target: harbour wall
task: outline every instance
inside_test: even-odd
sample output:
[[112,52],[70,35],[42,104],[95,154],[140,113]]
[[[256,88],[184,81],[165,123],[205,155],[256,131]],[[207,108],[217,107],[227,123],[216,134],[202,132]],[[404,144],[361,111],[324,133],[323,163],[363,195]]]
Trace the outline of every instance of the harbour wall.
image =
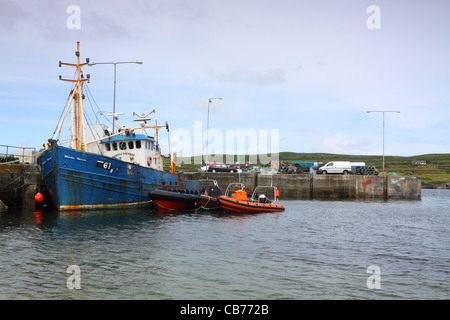
[[0,199],[3,205],[10,207],[24,207],[35,206],[35,201],[34,197],[37,192],[42,191],[44,187],[41,180],[41,175],[39,170],[36,165],[32,164],[16,163],[7,164],[3,162],[0,166]]
[[[256,186],[266,186],[275,185],[280,191],[280,200],[327,199],[406,199],[417,200],[421,199],[421,181],[419,177],[377,176],[347,175],[286,174],[234,173],[186,172],[184,176],[188,180],[212,179],[217,181],[221,189],[225,191],[229,183],[241,182],[245,185],[247,193],[251,194]],[[17,164],[0,164],[0,209],[2,209],[2,203],[8,207],[28,207],[36,205],[34,197],[37,192],[48,193],[43,183],[39,169],[33,164],[15,163]]]
[[195,172],[193,173],[184,173],[186,180],[192,180],[209,179],[216,180],[222,190],[226,190],[229,183],[234,183],[239,182],[245,185],[247,193],[251,194],[256,186],[276,186],[280,191],[280,200],[311,199],[400,199],[421,200],[421,177],[378,176],[372,175],[327,175],[305,174],[270,174],[248,173],[223,173]]

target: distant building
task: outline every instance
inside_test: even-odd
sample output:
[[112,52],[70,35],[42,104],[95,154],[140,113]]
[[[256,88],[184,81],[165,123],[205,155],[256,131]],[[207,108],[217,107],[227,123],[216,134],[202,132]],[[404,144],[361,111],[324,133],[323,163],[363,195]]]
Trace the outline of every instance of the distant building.
[[412,163],[414,165],[426,165],[426,160],[413,160]]

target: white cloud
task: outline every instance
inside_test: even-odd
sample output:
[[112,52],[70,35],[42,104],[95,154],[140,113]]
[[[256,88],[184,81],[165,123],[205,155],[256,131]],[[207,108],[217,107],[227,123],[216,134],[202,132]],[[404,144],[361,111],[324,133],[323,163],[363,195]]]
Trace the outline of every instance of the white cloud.
[[249,70],[244,68],[242,69],[234,69],[222,70],[217,72],[211,71],[209,73],[213,79],[215,79],[220,83],[232,83],[236,85],[240,85],[244,84],[261,86],[270,85],[274,85],[282,84],[286,82],[286,72],[281,68],[273,68],[266,70]]
[[343,154],[371,154],[373,150],[369,150],[370,143],[363,138],[357,138],[348,134],[339,132],[329,136],[323,136],[315,139],[314,148],[316,151],[314,152],[321,152]]

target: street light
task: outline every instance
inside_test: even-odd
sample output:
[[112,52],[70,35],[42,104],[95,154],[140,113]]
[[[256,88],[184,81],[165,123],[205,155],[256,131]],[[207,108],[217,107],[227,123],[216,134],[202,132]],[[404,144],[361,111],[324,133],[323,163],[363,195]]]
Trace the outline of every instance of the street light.
[[384,113],[383,114],[383,173],[385,170],[385,113],[389,112],[394,113],[400,113],[400,111],[378,111],[368,110],[367,113],[376,112]]
[[115,112],[115,107],[116,87],[116,65],[119,64],[132,64],[130,63],[139,64],[143,64],[143,62],[141,61],[130,61],[128,62],[96,62],[98,63],[93,62],[89,62],[88,65],[89,66],[93,66],[99,64],[113,64],[114,66],[114,90],[113,107],[113,111],[110,115],[114,116],[113,117],[113,127],[112,129],[114,134],[115,132],[115,120],[117,116],[117,115]]
[[221,97],[217,97],[215,98],[209,98],[208,102],[208,106],[207,123],[207,129],[206,134],[207,132],[206,143],[206,153],[205,162],[207,166],[208,164],[208,140],[209,122],[209,113],[210,105],[213,99],[223,100],[222,99]]

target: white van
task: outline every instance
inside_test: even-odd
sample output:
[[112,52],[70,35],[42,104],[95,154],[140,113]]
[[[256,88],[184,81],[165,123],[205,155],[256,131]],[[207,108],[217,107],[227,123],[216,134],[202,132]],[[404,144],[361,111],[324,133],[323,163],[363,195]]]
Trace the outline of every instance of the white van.
[[365,162],[359,162],[339,161],[332,161],[334,162],[329,162],[324,165],[317,170],[317,173],[322,174],[328,174],[332,173],[339,174],[344,174],[344,175],[353,173],[352,172],[352,166],[365,166]]
[[322,174],[343,174],[345,175],[351,173],[351,162],[347,161],[332,161],[334,162],[329,162],[327,163],[323,166],[318,169],[317,173]]

